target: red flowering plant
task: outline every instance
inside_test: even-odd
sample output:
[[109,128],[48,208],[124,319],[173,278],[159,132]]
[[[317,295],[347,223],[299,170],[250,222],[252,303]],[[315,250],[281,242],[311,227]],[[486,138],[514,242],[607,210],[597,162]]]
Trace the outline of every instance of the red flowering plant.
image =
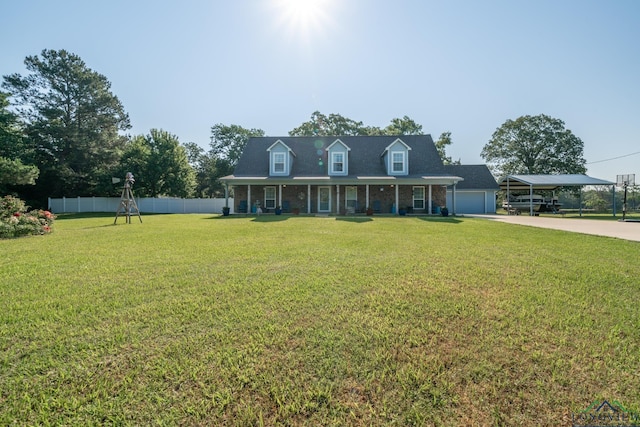
[[40,235],[52,232],[52,227],[55,217],[51,212],[44,210],[35,210],[27,211],[27,207],[21,199],[11,196],[5,196],[0,201],[0,238],[10,238],[28,235]]

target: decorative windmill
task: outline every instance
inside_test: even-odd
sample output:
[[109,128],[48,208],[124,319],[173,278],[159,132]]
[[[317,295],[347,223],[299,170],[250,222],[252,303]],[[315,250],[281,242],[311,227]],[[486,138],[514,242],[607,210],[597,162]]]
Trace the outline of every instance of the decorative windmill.
[[[131,224],[131,215],[137,215],[142,224],[142,221],[139,210],[135,201],[132,191],[132,187],[135,181],[133,174],[131,172],[127,172],[119,205],[114,221],[115,225],[120,214],[125,215],[125,222]],[[115,183],[119,182],[120,178],[112,178],[112,182]]]

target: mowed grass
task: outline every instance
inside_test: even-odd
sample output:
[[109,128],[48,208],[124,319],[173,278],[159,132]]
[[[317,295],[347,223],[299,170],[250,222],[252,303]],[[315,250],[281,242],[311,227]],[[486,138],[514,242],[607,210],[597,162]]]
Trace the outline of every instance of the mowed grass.
[[110,216],[60,217],[52,235],[0,241],[0,424],[32,425],[571,425],[571,414],[586,409],[595,399],[615,400],[638,412],[640,401],[640,246],[634,242],[505,224],[472,218],[368,217],[220,217],[213,215],[153,215],[114,225]]

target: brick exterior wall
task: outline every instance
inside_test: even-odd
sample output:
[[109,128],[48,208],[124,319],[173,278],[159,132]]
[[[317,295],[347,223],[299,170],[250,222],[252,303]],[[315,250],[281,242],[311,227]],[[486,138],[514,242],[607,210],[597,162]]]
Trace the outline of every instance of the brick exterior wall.
[[[282,200],[284,206],[288,202],[290,212],[298,208],[300,213],[317,213],[318,205],[318,186],[311,185],[311,212],[307,212],[308,203],[307,196],[308,185],[289,185],[282,187]],[[369,185],[369,201],[373,208],[374,202],[379,202],[382,213],[391,213],[395,200],[395,188],[389,185]],[[345,213],[345,200],[346,186],[340,185],[340,212],[337,211],[337,192],[336,185],[331,185],[331,214]],[[413,185],[400,185],[399,190],[399,208],[413,207]],[[435,184],[432,188],[432,207],[445,206],[446,202],[446,187]],[[251,207],[258,199],[264,211],[265,203],[265,186],[251,185]],[[240,203],[247,200],[247,186],[234,186],[235,212],[239,212]],[[357,213],[363,213],[366,208],[366,185],[357,185]],[[413,213],[420,213],[425,214],[428,206],[429,186],[425,185],[425,209],[413,210]],[[278,186],[276,184],[276,206],[279,202]],[[303,200],[298,196],[302,193],[304,196]],[[251,212],[250,206],[247,211]]]

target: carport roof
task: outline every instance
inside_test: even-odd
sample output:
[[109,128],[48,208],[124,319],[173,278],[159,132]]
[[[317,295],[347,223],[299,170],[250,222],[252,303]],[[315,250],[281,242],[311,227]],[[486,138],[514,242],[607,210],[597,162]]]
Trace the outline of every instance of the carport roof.
[[560,174],[558,175],[509,175],[501,180],[499,185],[502,190],[510,189],[508,190],[528,190],[532,187],[536,190],[553,190],[559,187],[568,186],[608,185],[614,185],[616,183],[580,174]]

